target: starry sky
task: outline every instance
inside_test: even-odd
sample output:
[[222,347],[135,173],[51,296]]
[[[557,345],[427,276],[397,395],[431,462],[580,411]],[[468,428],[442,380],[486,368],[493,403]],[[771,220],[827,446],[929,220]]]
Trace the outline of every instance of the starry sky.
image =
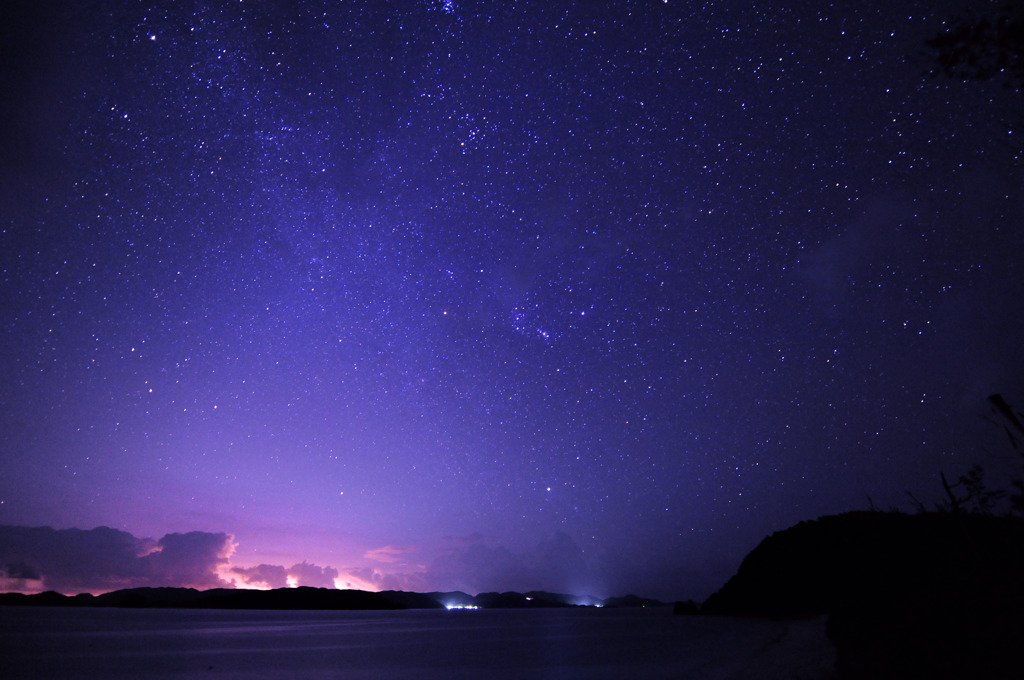
[[1024,402],[1022,172],[1016,126],[1024,120],[1018,91],[934,77],[924,42],[967,3],[895,0],[857,3],[630,0],[602,2],[443,0],[15,2],[3,3],[0,116],[0,553],[0,584],[12,589],[100,590],[118,585],[319,584],[366,588],[520,590],[701,599],[720,586],[764,535],[821,514],[940,500],[939,472],[955,476],[980,461],[998,480],[1007,446],[986,416],[989,393]]

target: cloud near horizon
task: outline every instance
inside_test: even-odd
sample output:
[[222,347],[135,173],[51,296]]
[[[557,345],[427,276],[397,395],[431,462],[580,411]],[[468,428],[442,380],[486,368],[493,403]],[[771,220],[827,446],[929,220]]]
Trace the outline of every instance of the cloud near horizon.
[[242,583],[250,587],[274,589],[288,587],[288,571],[281,565],[260,564],[254,567],[231,567],[230,574],[238,577]]
[[[0,591],[32,593],[53,590],[66,594],[99,593],[133,587],[250,588],[277,588],[301,586],[332,588],[380,589],[380,577],[374,577],[373,570],[354,568],[343,574],[333,566],[320,566],[304,560],[291,566],[264,564],[249,567],[230,564],[236,546],[232,534],[197,531],[167,534],[158,540],[137,537],[127,532],[104,526],[86,530],[0,525]],[[387,546],[370,552],[378,561],[395,562],[408,550]]]
[[254,567],[246,567],[232,566],[229,571],[231,579],[237,585],[242,587],[263,588],[279,588],[305,586],[321,588],[336,588],[336,580],[339,576],[339,571],[330,566],[322,567],[304,561],[293,565],[289,568],[279,565],[260,564]]
[[0,525],[0,591],[34,592],[53,590],[67,594],[86,592],[97,593],[131,587],[274,588],[301,586],[378,590],[487,592],[544,590],[602,597],[631,591],[647,583],[642,570],[623,557],[609,553],[585,553],[569,535],[559,531],[532,549],[516,552],[476,534],[465,537],[444,538],[438,545],[400,546],[389,544],[363,552],[367,564],[342,567],[321,566],[304,561],[287,566],[270,564],[243,566],[230,563],[237,544],[230,533],[195,532],[167,534],[158,540],[138,538],[129,533],[107,527],[85,530]]
[[124,588],[169,585],[204,589],[231,586],[218,575],[218,570],[227,564],[235,548],[234,537],[225,533],[192,532],[167,534],[160,539],[138,538],[129,533],[108,527],[99,527],[89,530],[39,527],[0,526],[0,590],[31,592],[51,589],[62,593],[103,592]]
[[379,548],[368,550],[364,555],[365,558],[384,563],[400,563],[405,561],[404,556],[419,551],[415,548],[411,547],[394,546],[389,544]]

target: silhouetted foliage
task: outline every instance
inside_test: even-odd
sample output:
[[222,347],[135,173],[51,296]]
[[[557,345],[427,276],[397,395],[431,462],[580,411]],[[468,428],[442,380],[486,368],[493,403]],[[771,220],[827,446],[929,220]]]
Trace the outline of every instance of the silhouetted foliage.
[[925,44],[931,50],[935,65],[932,72],[963,80],[991,80],[999,82],[1008,88],[1019,89],[1024,85],[1024,9],[1019,5],[1007,4],[990,16],[972,15],[952,20],[945,31],[927,40]]
[[994,83],[1000,85],[1006,95],[997,99],[988,92],[990,105],[985,114],[975,113],[972,124],[996,125],[985,144],[1010,155],[1005,159],[1014,167],[1024,163],[1024,144],[1018,131],[1024,119],[1024,87],[1024,3],[1018,2],[981,14],[973,13],[946,21],[946,29],[925,41],[932,76],[943,76],[966,83]]
[[[943,472],[939,475],[947,499],[935,508],[938,512],[969,513],[986,515],[1003,514],[1024,517],[1024,450],[1021,446],[1021,438],[1024,434],[1024,415],[1014,410],[1001,394],[995,393],[986,398],[992,409],[993,421],[1007,433],[1011,447],[1020,455],[1021,469],[1017,476],[1012,476],[1009,483],[1013,491],[990,488],[986,482],[984,468],[980,465],[975,465],[953,482],[949,481]],[[924,505],[908,492],[917,509],[922,512],[927,510]],[[1000,505],[1004,499],[1008,499],[1008,504]]]
[[993,412],[997,417],[1001,419],[1001,423],[1009,439],[1011,446],[1016,450],[1020,450],[1021,440],[1017,438],[1024,435],[1024,414],[1014,410],[1001,394],[996,393],[989,396],[987,400],[992,406]]
[[1001,394],[996,393],[988,397],[988,401],[991,405],[997,423],[1001,424],[1009,440],[1011,447],[1019,454],[1021,466],[1020,475],[1011,479],[1010,486],[1015,490],[1009,493],[1009,512],[1019,517],[1024,517],[1024,448],[1021,437],[1024,437],[1024,414],[1014,409]]
[[993,490],[986,487],[985,480],[985,473],[982,465],[975,465],[953,483],[949,482],[944,473],[940,473],[942,484],[948,499],[947,505],[942,508],[954,512],[973,512],[979,514],[992,514],[998,501],[1006,496],[1006,492],[1002,490]]

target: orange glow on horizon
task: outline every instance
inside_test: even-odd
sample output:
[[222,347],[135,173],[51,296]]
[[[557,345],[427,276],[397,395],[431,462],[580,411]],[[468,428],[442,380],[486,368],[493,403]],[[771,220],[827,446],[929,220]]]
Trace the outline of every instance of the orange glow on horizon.
[[335,587],[339,589],[360,590],[372,592],[378,592],[381,588],[372,582],[355,576],[350,573],[341,573],[334,581]]

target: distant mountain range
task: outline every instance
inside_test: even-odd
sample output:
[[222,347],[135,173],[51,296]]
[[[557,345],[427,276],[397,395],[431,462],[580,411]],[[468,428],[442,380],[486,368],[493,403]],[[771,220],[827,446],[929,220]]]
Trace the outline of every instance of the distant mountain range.
[[224,589],[199,590],[188,588],[158,588],[145,587],[119,590],[99,595],[83,594],[68,596],[52,591],[29,595],[18,593],[0,593],[0,605],[21,606],[228,609],[263,610],[347,610],[548,608],[582,606],[623,607],[666,606],[663,602],[631,595],[598,600],[591,598],[584,600],[575,596],[541,591],[469,594],[460,591],[422,593],[399,591],[372,592],[359,590],[343,590],[307,587],[283,588],[270,590]]

